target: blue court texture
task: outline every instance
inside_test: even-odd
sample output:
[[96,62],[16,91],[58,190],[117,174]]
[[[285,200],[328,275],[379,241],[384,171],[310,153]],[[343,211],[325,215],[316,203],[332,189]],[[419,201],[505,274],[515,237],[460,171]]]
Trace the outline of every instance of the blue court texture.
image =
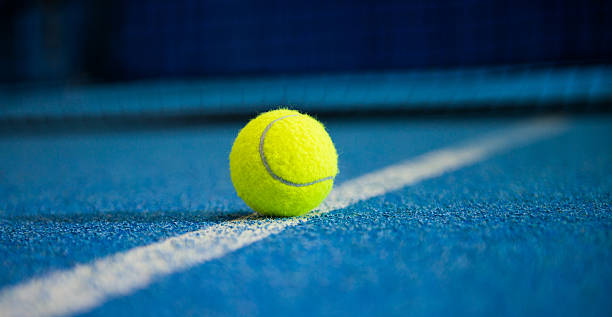
[[[315,218],[224,256],[156,280],[142,290],[109,300],[82,315],[99,316],[264,315],[275,314],[300,316],[321,315],[564,315],[609,316],[612,312],[612,197],[612,119],[611,115],[565,114],[569,128],[559,135],[505,151],[483,161]],[[229,177],[228,157],[232,142],[245,121],[178,128],[47,134],[1,134],[0,142],[0,290],[54,272],[168,238],[248,215],[252,211],[236,196]],[[339,152],[338,184],[425,153],[458,144],[531,118],[527,116],[360,118],[323,120]],[[134,89],[151,89],[151,85],[141,88],[130,86],[96,87],[76,93],[92,103],[81,111],[104,114],[111,105],[90,95],[108,88],[125,97]],[[600,68],[586,77],[594,88],[579,91],[582,100],[610,98],[609,77]],[[460,82],[452,81],[440,89],[460,98]],[[121,111],[138,111],[147,98],[126,102]],[[60,111],[50,98],[49,108],[37,115],[56,117]],[[3,116],[17,121],[22,114],[5,107]],[[556,101],[575,96],[564,89],[551,89],[565,94],[549,97]],[[502,100],[510,95],[501,83],[494,99]],[[553,85],[549,77],[534,82],[538,85]],[[25,100],[14,94],[3,100]],[[237,107],[248,102],[242,100],[231,103]],[[391,85],[386,91],[395,97]],[[163,107],[160,113],[174,110]]]

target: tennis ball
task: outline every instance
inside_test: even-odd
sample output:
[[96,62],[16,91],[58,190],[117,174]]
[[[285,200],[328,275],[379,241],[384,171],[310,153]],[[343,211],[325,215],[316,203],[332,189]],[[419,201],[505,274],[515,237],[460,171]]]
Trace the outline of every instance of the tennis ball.
[[336,150],[323,125],[312,117],[294,110],[280,109],[263,113],[250,121],[239,133],[234,143],[229,157],[231,178],[238,195],[247,205],[260,214],[270,216],[295,216],[304,214],[315,208],[322,202],[332,189],[334,178],[338,172]]

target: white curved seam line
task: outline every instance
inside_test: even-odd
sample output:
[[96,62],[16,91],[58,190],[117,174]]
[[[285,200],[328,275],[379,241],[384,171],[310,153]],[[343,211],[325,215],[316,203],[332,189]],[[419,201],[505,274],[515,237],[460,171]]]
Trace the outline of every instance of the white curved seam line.
[[290,186],[299,187],[303,187],[312,185],[329,180],[334,179],[334,176],[330,176],[306,183],[297,183],[286,180],[274,173],[269,165],[265,156],[264,149],[264,143],[265,137],[267,133],[274,123],[281,120],[289,117],[298,116],[298,114],[292,114],[294,115],[289,115],[278,118],[269,123],[264,130],[260,138],[259,149],[259,153],[263,164],[268,172],[270,176],[284,184]]

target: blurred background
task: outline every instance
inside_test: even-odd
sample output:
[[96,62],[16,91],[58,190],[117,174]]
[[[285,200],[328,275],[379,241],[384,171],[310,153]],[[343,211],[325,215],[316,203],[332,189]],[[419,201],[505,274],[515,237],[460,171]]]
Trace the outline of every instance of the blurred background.
[[576,110],[608,109],[612,94],[610,63],[612,59],[612,1],[536,0],[495,1],[481,0],[385,1],[251,1],[247,0],[207,1],[186,0],[166,1],[72,1],[68,0],[26,1],[1,0],[0,5],[0,118],[4,124],[44,118],[91,117],[155,117],[253,113],[279,104],[298,105],[308,111],[325,113],[363,111],[367,112],[409,110],[419,112],[441,109],[477,110],[502,108]]

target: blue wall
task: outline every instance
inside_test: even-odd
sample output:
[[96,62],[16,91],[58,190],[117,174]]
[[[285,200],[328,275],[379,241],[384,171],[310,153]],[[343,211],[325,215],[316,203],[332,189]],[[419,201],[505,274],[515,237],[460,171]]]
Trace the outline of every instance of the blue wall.
[[[495,1],[491,0],[381,1],[253,1],[235,0],[213,1],[179,0],[134,1],[57,1],[54,6],[22,5],[14,10],[12,26],[13,42],[11,46],[13,62],[5,60],[5,64],[15,66],[12,74],[3,73],[3,79],[55,79],[88,78],[96,80],[117,80],[142,78],[207,76],[247,74],[302,73],[415,68],[452,67],[549,62],[557,63],[596,62],[609,63],[612,59],[612,5],[610,1],[538,0]],[[60,48],[48,47],[48,37],[54,36]],[[56,35],[49,34],[49,25],[54,23]],[[54,15],[49,18],[49,7],[53,8]]]

